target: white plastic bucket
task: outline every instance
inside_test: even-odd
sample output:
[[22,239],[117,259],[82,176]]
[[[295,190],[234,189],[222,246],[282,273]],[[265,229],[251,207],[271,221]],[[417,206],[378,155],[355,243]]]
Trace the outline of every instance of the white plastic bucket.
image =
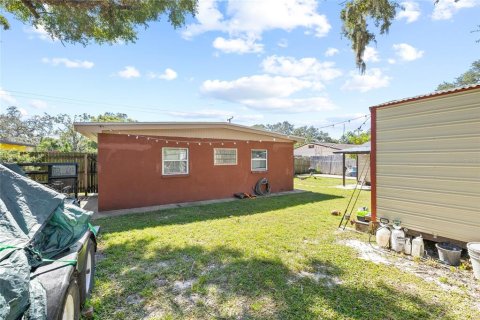
[[475,278],[480,279],[480,242],[472,242],[467,244],[467,247],[469,255],[471,260],[473,271]]

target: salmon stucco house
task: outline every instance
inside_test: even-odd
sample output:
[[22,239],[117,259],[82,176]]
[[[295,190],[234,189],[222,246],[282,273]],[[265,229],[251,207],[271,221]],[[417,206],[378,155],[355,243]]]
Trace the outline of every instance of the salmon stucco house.
[[99,190],[98,207],[99,211],[152,206],[156,205],[232,197],[234,193],[243,192],[250,193],[259,179],[268,178],[272,193],[293,190],[294,162],[293,149],[295,143],[302,139],[229,123],[162,122],[158,123],[132,122],[130,123],[74,123],[75,130],[98,143],[98,178]]

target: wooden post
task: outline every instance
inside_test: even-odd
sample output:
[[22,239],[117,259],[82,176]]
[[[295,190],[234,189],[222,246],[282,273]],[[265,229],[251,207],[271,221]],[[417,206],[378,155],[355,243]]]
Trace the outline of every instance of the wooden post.
[[86,197],[88,194],[88,155],[86,154],[84,154],[84,193]]
[[342,164],[343,180],[343,185],[345,188],[345,180],[346,180],[345,176],[346,172],[345,165],[345,153],[342,153]]

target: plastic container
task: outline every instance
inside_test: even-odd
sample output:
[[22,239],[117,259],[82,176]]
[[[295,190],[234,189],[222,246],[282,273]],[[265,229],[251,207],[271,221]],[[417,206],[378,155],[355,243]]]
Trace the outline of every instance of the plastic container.
[[404,251],[405,254],[410,255],[412,251],[412,247],[411,240],[410,238],[406,238],[405,240]]
[[[356,217],[357,215],[357,220],[360,221],[365,222],[365,217],[368,213],[368,211],[357,211]],[[361,209],[363,208],[358,208]]]
[[467,247],[468,251],[471,261],[474,275],[476,279],[480,279],[480,242],[471,242],[467,244]]
[[436,247],[438,251],[440,261],[452,266],[457,266],[460,264],[460,260],[462,249],[462,248],[453,244],[445,242],[442,243],[438,243],[437,242]]
[[397,252],[401,252],[404,250],[405,242],[405,235],[404,231],[400,228],[399,228],[395,226],[391,233],[391,239],[390,241],[391,245],[391,249]]
[[389,245],[391,232],[387,225],[381,225],[381,227],[377,229],[376,234],[376,241],[378,245],[379,246],[383,248],[389,248]]
[[424,244],[422,236],[421,235],[412,240],[412,248],[411,255],[414,257],[423,257],[424,255]]

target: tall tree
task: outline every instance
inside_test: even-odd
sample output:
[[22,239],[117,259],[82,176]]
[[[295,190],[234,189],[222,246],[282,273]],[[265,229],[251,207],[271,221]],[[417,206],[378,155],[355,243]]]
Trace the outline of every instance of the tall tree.
[[340,138],[340,142],[342,143],[351,144],[355,144],[359,145],[367,142],[370,141],[371,137],[371,131],[369,130],[364,132],[354,131],[350,131],[345,134]]
[[442,84],[438,85],[436,90],[444,90],[462,86],[473,84],[480,84],[480,59],[473,62],[469,70],[468,70],[455,79],[453,82],[443,82]]
[[37,150],[41,151],[82,152],[95,152],[97,148],[96,143],[88,139],[75,131],[73,126],[74,122],[134,122],[127,114],[106,112],[97,116],[92,116],[86,113],[78,115],[72,116],[66,114],[50,115],[46,113],[26,118],[23,117],[19,109],[15,105],[7,108],[6,113],[0,113],[0,138],[5,138],[17,140],[20,142],[29,142],[37,144]]
[[59,140],[59,144],[61,147],[60,151],[69,152],[69,151],[78,152],[95,152],[97,149],[97,144],[75,131],[73,126],[75,122],[131,122],[135,121],[127,116],[129,115],[122,113],[118,113],[106,112],[97,116],[92,116],[86,113],[73,116],[62,114],[57,116],[58,120],[56,134]]
[[[79,0],[0,0],[0,9],[11,13],[18,19],[36,28],[43,28],[50,36],[63,42],[76,43],[86,45],[93,41],[99,43],[113,43],[118,41],[133,42],[137,39],[137,33],[138,27],[147,28],[149,23],[160,20],[162,16],[166,15],[170,24],[176,28],[184,25],[187,16],[196,14],[197,0]],[[4,16],[0,15],[0,24],[5,30],[10,27],[9,22]]]
[[52,134],[55,130],[55,125],[59,119],[55,116],[49,115],[45,113],[42,115],[37,115],[24,119],[20,110],[20,109],[15,106],[11,106],[6,109],[6,112],[0,114],[0,138],[5,138],[17,140],[23,142],[29,142],[38,143],[44,137]]
[[363,59],[365,48],[372,42],[376,42],[376,34],[369,29],[368,20],[373,21],[375,27],[379,28],[379,33],[382,34],[388,33],[391,24],[395,17],[397,9],[400,7],[396,0],[350,0],[343,3],[344,7],[341,12],[340,17],[342,21],[342,34],[351,42],[351,46],[355,54],[355,58],[356,64],[361,73],[365,73],[366,65]]
[[305,138],[305,142],[307,143],[315,141],[321,142],[325,142],[336,143],[337,141],[329,136],[328,133],[321,131],[313,126],[306,126],[296,127],[292,124],[287,121],[283,121],[275,124],[258,124],[253,126],[253,127],[261,129],[279,133],[287,135],[293,135]]

